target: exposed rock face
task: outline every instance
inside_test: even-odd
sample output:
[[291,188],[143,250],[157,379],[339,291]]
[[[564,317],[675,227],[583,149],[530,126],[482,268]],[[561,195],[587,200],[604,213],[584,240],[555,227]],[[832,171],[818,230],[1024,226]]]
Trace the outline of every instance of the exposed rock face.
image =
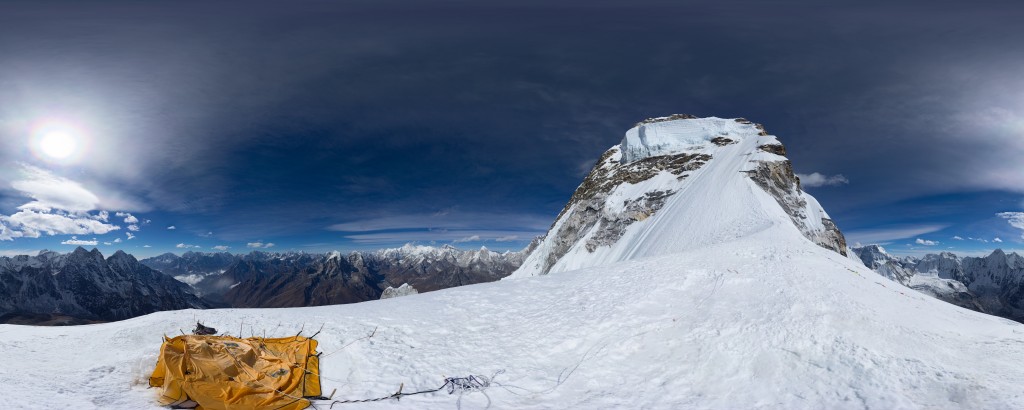
[[322,255],[296,254],[256,258],[245,258],[228,269],[223,275],[241,281],[231,286],[224,296],[224,300],[232,307],[286,307],[315,306],[357,302],[378,299],[383,291],[381,285],[382,277],[368,270],[360,255],[356,252],[344,258],[338,253]]
[[[644,120],[628,131],[620,144],[612,147],[603,154],[560,212],[547,234],[530,249],[524,265],[513,276],[529,276],[585,266],[587,258],[609,262],[629,257],[633,251],[615,248],[636,225],[655,216],[670,201],[682,201],[675,197],[686,189],[692,176],[701,174],[709,164],[725,161],[721,169],[739,168],[722,175],[720,170],[709,176],[707,184],[718,184],[745,171],[753,182],[773,197],[804,236],[822,246],[844,255],[847,249],[845,239],[834,223],[814,200],[800,189],[799,181],[785,157],[785,148],[761,126],[742,119],[697,118],[691,115],[678,114]],[[723,231],[703,233],[712,236],[723,235]],[[695,232],[680,235],[700,235]]]
[[398,297],[411,295],[420,293],[414,288],[407,283],[403,283],[402,285],[397,288],[390,286],[386,288],[381,296],[381,299],[388,299]]
[[[780,161],[761,161],[754,170],[748,171],[748,175],[759,186],[774,197],[778,203],[787,213],[798,228],[810,239],[821,246],[846,256],[847,244],[843,235],[833,221],[828,218],[821,218],[817,221],[811,221],[812,216],[807,215],[809,209],[806,197],[801,191],[799,179],[793,171],[791,162],[787,160]],[[781,144],[760,145],[760,149],[779,155],[785,154],[785,150]],[[811,223],[824,225],[825,230],[814,230]]]
[[204,308],[209,306],[193,294],[188,286],[162,273],[141,264],[132,256],[120,251],[105,259],[98,250],[87,251],[79,246],[74,252],[64,255],[45,251],[36,256],[0,257],[0,314],[1,322],[46,322],[56,318],[68,318],[62,323],[76,323],[119,320],[165,310],[192,308]]

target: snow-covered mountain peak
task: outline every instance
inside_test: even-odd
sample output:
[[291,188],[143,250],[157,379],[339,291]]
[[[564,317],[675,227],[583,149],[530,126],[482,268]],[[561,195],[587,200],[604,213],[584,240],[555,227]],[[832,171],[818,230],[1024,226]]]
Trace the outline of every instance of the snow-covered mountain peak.
[[628,163],[650,157],[696,151],[714,145],[723,145],[745,138],[756,138],[764,135],[763,130],[758,124],[714,117],[706,118],[698,118],[682,114],[649,119],[628,130],[619,146],[622,153],[620,162]]
[[782,144],[759,125],[743,119],[697,118],[686,114],[644,120],[627,131],[621,143],[607,150],[571,197],[544,238],[529,248],[529,257],[513,277],[529,276],[576,269],[620,261],[669,254],[732,240],[767,230],[781,230],[778,235],[796,235],[845,255],[846,245],[842,234],[814,198],[802,191]]

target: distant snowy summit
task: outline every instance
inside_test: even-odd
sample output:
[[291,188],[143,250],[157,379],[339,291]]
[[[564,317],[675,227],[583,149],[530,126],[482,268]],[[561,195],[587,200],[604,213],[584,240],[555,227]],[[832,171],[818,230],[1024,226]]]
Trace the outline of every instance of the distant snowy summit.
[[888,254],[884,248],[878,245],[870,245],[852,249],[853,254],[869,268],[884,276],[910,288],[956,305],[981,312],[992,314],[1024,323],[1024,258],[1015,253],[1007,254],[999,248],[986,257],[961,257],[948,252],[926,255],[922,257],[899,257]]
[[420,293],[414,288],[407,283],[403,283],[402,285],[396,288],[390,286],[385,289],[381,295],[380,299],[387,299],[411,295]]
[[844,236],[815,199],[802,190],[783,145],[760,125],[744,119],[700,118],[683,114],[644,120],[626,132],[622,142],[606,151],[566,204],[545,236],[530,245],[525,263],[510,277],[533,276],[685,251],[742,237],[778,224],[791,225],[794,233],[845,256],[847,247]]

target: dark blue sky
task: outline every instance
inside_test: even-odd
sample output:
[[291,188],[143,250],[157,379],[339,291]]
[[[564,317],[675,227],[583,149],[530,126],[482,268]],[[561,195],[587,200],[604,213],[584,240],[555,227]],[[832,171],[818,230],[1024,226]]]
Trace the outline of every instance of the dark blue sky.
[[[272,250],[318,251],[376,248],[412,242],[515,250],[546,229],[595,159],[639,119],[675,113],[746,118],[762,123],[784,142],[799,174],[821,173],[823,186],[809,187],[853,242],[882,242],[898,254],[952,249],[964,253],[1021,248],[1024,204],[1024,26],[1024,7],[1015,2],[594,2],[317,2],[31,2],[0,3],[0,226],[0,253],[16,253],[95,242],[105,253],[121,248],[139,255],[223,246],[236,253],[273,243]],[[54,159],[40,143],[57,132],[78,143],[70,158]]]

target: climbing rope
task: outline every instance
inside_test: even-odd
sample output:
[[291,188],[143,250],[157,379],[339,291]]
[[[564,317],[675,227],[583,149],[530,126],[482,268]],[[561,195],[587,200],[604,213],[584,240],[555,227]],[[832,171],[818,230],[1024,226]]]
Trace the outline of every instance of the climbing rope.
[[458,393],[460,395],[475,392],[482,392],[491,386],[491,382],[495,376],[504,372],[500,370],[489,378],[485,376],[477,375],[470,375],[466,377],[451,377],[445,378],[444,383],[439,387],[435,389],[425,390],[408,393],[403,392],[404,383],[400,385],[398,391],[390,395],[376,398],[357,400],[335,400],[331,402],[331,409],[336,404],[344,404],[374,402],[392,399],[400,400],[403,397],[437,392],[446,389],[449,395]]

